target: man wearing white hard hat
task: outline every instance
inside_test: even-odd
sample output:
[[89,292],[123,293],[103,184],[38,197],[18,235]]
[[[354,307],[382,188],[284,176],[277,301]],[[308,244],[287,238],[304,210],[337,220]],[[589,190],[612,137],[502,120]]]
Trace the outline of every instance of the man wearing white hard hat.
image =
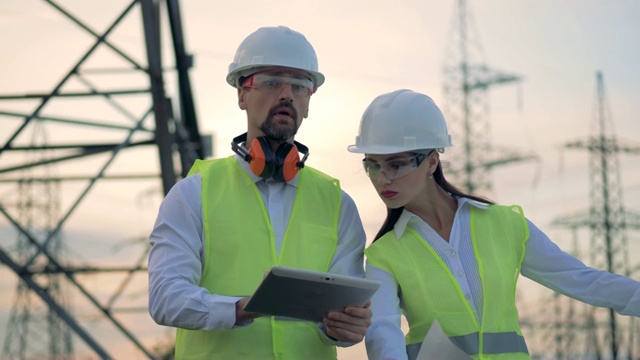
[[357,209],[351,197],[341,189],[339,181],[306,165],[309,149],[293,139],[303,121],[308,115],[311,96],[324,82],[313,47],[301,33],[281,26],[259,28],[241,43],[229,68],[226,81],[237,90],[239,107],[247,114],[247,132],[231,140],[232,157],[210,160],[197,160],[187,177],[176,184],[163,201],[150,240],[152,248],[149,258],[149,311],[157,323],[178,328],[176,339],[176,359],[337,359],[336,346],[350,346],[362,340],[370,323],[371,312],[367,307],[349,307],[341,312],[329,312],[322,323],[288,320],[244,312],[244,305],[271,266],[282,265],[364,278],[363,257],[365,234]]
[[355,203],[340,187],[339,181],[306,165],[309,149],[294,139],[303,119],[307,118],[311,96],[324,82],[313,47],[301,33],[281,26],[259,28],[240,43],[225,80],[237,90],[239,108],[247,114],[247,131],[231,141],[232,156],[211,160],[197,160],[187,177],[176,184],[163,201],[150,240],[152,247],[149,257],[150,313],[157,323],[177,328],[175,359],[337,359],[336,346],[349,346],[363,340],[372,315],[368,307],[347,307],[341,312],[329,312],[321,323],[280,318],[245,312],[243,307],[271,267],[280,265],[364,278],[363,257],[365,234]]

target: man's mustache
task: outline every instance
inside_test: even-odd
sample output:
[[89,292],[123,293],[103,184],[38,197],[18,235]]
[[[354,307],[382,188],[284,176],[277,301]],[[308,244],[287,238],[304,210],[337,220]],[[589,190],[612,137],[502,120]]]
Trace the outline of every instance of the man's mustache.
[[268,116],[269,118],[279,113],[279,112],[282,108],[286,108],[290,111],[291,115],[294,119],[298,119],[298,116],[297,111],[293,105],[289,102],[288,101],[286,102],[282,102],[279,104],[273,107],[269,110]]

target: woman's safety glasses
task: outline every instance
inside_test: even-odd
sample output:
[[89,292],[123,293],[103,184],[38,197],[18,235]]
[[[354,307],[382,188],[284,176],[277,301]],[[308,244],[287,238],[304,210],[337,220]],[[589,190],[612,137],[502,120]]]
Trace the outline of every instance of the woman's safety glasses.
[[311,80],[283,75],[261,74],[255,74],[246,80],[242,86],[270,93],[280,93],[286,84],[290,84],[292,94],[297,97],[308,97],[313,93],[314,85]]
[[366,174],[374,181],[378,179],[380,173],[383,173],[386,179],[390,181],[400,178],[416,170],[427,156],[427,154],[416,154],[412,156],[393,158],[380,163],[367,158],[363,158],[363,163]]

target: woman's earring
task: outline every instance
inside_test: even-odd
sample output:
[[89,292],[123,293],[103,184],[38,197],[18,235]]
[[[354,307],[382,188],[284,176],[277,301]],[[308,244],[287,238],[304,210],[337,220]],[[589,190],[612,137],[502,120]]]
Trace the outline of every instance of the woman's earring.
[[433,178],[433,174],[430,174],[429,178],[432,179]]

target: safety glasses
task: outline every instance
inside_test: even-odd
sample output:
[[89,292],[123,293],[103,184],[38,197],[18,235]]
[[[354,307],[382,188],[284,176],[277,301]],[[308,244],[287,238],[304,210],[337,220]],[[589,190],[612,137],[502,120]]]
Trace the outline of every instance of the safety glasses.
[[374,181],[378,179],[380,173],[383,173],[386,179],[390,181],[400,178],[407,175],[417,169],[427,156],[427,154],[416,154],[412,156],[393,158],[380,163],[365,157],[363,160],[363,164],[366,174]]
[[260,74],[255,74],[247,79],[242,86],[270,93],[280,93],[286,84],[290,84],[292,94],[297,97],[308,97],[313,93],[314,85],[312,81],[308,79],[292,77],[284,75]]

